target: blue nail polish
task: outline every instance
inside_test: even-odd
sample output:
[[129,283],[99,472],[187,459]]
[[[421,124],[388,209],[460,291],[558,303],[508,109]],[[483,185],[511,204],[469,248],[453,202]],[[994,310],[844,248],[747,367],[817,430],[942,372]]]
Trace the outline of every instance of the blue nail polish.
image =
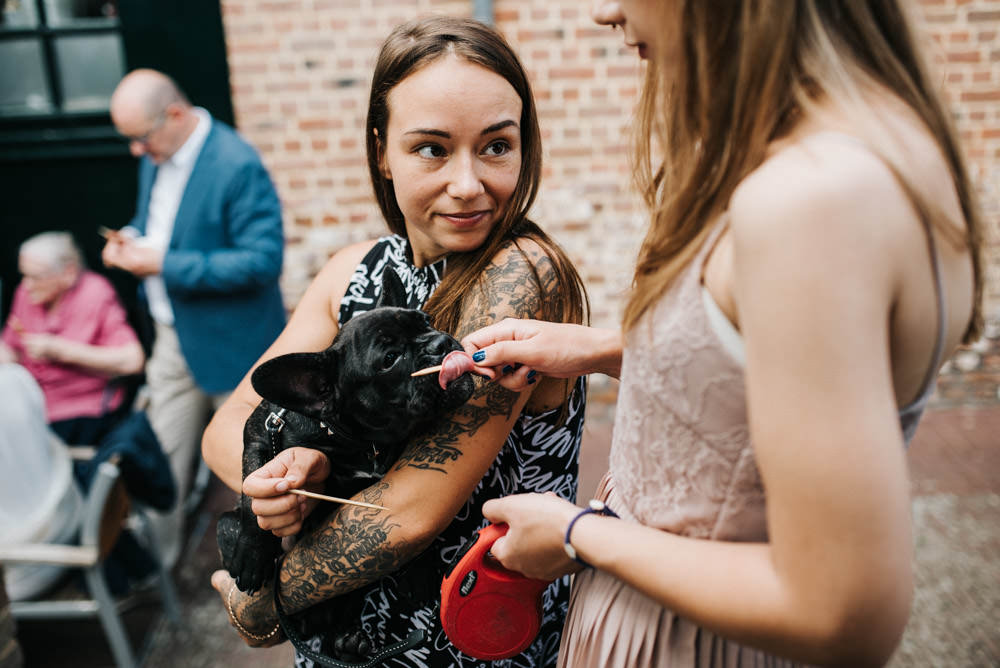
[[482,362],[485,358],[486,354],[484,350],[479,350],[472,355],[473,362]]
[[537,379],[533,377],[529,377],[527,381],[527,384],[533,384],[535,383]]
[[536,374],[537,376],[536,370],[533,369],[528,372],[527,377],[530,383],[534,381]]
[[510,372],[514,371],[514,367],[510,365],[505,365],[502,369],[502,373],[505,374],[512,373]]

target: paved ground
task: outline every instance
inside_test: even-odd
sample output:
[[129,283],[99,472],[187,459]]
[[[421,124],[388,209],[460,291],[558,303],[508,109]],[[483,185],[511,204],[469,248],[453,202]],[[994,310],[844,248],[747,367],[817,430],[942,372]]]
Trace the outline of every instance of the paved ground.
[[[926,416],[910,452],[913,487],[917,585],[911,620],[890,668],[945,666],[952,668],[982,668],[1000,666],[1000,452],[997,436],[1000,431],[1000,407],[975,409],[963,408],[932,411]],[[234,503],[234,496],[215,480],[204,504],[193,519],[191,539],[184,560],[175,573],[184,609],[181,626],[172,628],[161,619],[155,602],[144,604],[126,614],[133,641],[140,646],[145,668],[203,668],[238,665],[242,668],[290,667],[292,653],[287,645],[267,650],[248,650],[230,629],[220,602],[209,584],[209,574],[217,565],[214,518]],[[23,622],[18,633],[30,668],[67,667],[89,668],[113,664],[99,625],[87,622]],[[600,414],[587,429],[582,460],[580,497],[588,499],[605,467],[610,429]]]

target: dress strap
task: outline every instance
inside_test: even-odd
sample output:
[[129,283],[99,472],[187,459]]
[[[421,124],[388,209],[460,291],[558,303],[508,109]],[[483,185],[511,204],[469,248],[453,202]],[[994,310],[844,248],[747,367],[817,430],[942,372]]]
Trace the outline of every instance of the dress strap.
[[938,368],[942,362],[945,340],[947,308],[944,298],[944,291],[938,250],[929,221],[924,221],[923,216],[921,221],[924,228],[934,283],[936,305],[937,309],[937,331],[935,343],[930,365],[927,369],[916,400],[912,404],[922,399],[932,391]]

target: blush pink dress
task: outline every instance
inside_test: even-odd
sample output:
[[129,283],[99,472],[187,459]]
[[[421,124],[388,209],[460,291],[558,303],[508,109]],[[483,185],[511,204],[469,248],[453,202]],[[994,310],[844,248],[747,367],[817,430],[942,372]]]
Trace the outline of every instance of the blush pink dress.
[[[698,254],[656,306],[626,336],[609,469],[599,485],[598,496],[624,519],[687,537],[725,541],[768,541],[765,494],[756,464],[747,422],[743,365],[711,324],[708,305],[703,299],[701,277],[706,256],[727,224],[722,219],[712,231]],[[610,575],[594,568],[576,574],[558,665],[567,668],[593,668],[793,666],[797,664],[736,643],[695,625]],[[904,432],[908,438],[934,386],[932,372],[917,400],[899,412]],[[941,353],[937,350],[932,370],[937,368]],[[936,254],[931,244],[931,255],[936,269]]]

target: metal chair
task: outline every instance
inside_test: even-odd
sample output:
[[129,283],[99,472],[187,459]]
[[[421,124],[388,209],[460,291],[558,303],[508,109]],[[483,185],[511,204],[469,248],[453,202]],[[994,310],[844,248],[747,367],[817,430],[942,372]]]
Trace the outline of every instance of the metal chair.
[[130,512],[147,544],[156,563],[156,574],[166,616],[173,624],[180,621],[179,603],[170,573],[160,563],[154,535],[146,529],[141,508],[129,503],[116,461],[101,462],[87,496],[78,545],[30,543],[0,546],[0,562],[49,564],[82,569],[91,598],[83,600],[38,600],[11,602],[11,612],[16,619],[60,619],[99,618],[117,665],[122,668],[131,668],[138,665],[121,618],[123,605],[112,596],[105,579],[103,564],[115,543]]

